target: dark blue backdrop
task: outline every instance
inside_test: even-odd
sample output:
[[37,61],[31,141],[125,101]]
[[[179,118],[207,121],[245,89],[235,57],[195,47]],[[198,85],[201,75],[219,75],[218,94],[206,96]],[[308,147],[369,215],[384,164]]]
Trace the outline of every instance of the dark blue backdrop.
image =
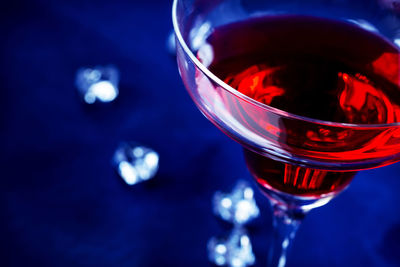
[[[211,198],[215,190],[229,190],[238,178],[250,179],[245,167],[239,146],[221,133],[198,112],[182,85],[174,59],[165,52],[165,40],[171,29],[171,1],[89,1],[66,0],[57,2],[45,1],[13,1],[1,7],[0,76],[1,93],[0,102],[1,167],[0,206],[0,266],[207,266],[206,243],[211,236],[225,234],[230,228],[215,219],[211,211]],[[288,266],[400,266],[400,259],[399,164],[358,174],[351,187],[328,205],[310,213],[299,231]],[[110,163],[115,148],[121,140],[135,140],[154,148],[160,153],[160,171],[153,181],[129,187],[118,178]],[[97,107],[86,107],[80,102],[74,86],[74,74],[79,67],[114,63],[121,71],[120,96],[113,104]],[[258,192],[257,199],[263,213],[249,228],[257,260],[256,266],[265,266],[270,232],[270,210],[264,198]]]

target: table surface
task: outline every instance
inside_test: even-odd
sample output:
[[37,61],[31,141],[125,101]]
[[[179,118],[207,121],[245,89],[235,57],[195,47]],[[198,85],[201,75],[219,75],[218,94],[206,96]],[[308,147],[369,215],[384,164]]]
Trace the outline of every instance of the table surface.
[[[209,266],[205,245],[210,237],[227,234],[231,228],[213,216],[211,206],[212,194],[218,190],[229,191],[238,179],[251,180],[244,164],[240,146],[225,136],[200,114],[185,91],[177,70],[175,59],[165,51],[165,41],[171,30],[171,1],[76,1],[19,1],[9,1],[0,12],[2,39],[0,43],[1,110],[0,123],[1,160],[0,213],[1,266]],[[397,205],[400,201],[399,163],[391,166],[359,173],[350,187],[330,203],[310,213],[299,230],[288,266],[400,266],[400,213]],[[121,141],[137,141],[157,150],[160,155],[160,168],[156,177],[150,181],[130,187],[119,178],[111,164],[113,152]],[[85,106],[80,100],[74,85],[75,73],[79,67],[113,64],[120,70],[121,75],[119,99],[109,105]],[[256,257],[256,266],[265,266],[271,227],[270,207],[262,195],[257,191],[256,199],[261,209],[261,216],[250,224],[248,228]]]

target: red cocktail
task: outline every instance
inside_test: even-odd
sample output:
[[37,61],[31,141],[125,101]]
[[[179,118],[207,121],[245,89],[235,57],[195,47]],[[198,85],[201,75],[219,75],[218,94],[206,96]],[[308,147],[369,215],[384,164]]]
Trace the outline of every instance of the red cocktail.
[[[286,253],[296,230],[305,213],[311,209],[325,204],[347,186],[357,171],[386,165],[400,160],[400,52],[393,39],[389,39],[364,20],[344,16],[353,12],[349,7],[331,3],[338,14],[333,13],[324,1],[304,1],[305,6],[301,8],[290,1],[279,11],[268,11],[278,3],[263,4],[259,1],[247,1],[249,7],[239,1],[194,1],[176,0],[174,7],[174,25],[177,36],[177,52],[179,69],[184,82],[192,98],[202,113],[220,129],[243,146],[248,168],[272,204],[275,216],[276,239],[270,265],[284,266],[286,259]],[[304,8],[311,2],[316,5],[315,10]]]

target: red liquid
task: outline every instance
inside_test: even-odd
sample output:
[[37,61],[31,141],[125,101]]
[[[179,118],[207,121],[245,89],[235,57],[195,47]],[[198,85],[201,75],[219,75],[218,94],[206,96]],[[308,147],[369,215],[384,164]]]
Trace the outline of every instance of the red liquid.
[[[217,28],[207,39],[208,45],[199,49],[198,58],[206,64],[210,70],[225,82],[242,93],[260,102],[290,113],[314,119],[326,121],[357,124],[379,124],[400,122],[400,89],[399,50],[382,38],[353,24],[300,16],[282,16],[280,17],[262,17]],[[251,114],[238,102],[234,104],[230,103],[231,112],[254,131],[263,134],[266,139],[279,137],[280,144],[295,155],[325,161],[335,161],[368,160],[400,153],[399,130],[388,132],[394,129],[377,129],[361,132],[352,131],[352,127],[343,127],[339,130],[328,126],[311,129],[310,123],[302,124],[293,120],[281,121],[279,127],[260,120],[261,114]],[[280,162],[245,149],[245,157],[249,169],[262,186],[297,195],[316,196],[343,189],[354,176],[355,171],[330,171],[307,168]],[[359,152],[362,147],[369,150],[363,155]],[[210,45],[213,52],[209,53]]]

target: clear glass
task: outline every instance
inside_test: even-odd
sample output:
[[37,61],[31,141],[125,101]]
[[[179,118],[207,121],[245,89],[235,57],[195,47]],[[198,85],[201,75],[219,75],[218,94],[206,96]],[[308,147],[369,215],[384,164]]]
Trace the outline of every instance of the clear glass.
[[[216,27],[258,16],[306,15],[350,22],[381,36],[395,45],[400,45],[400,32],[399,5],[397,1],[385,0],[370,1],[366,0],[285,0],[175,0],[173,7],[173,21],[176,37],[177,61],[180,74],[189,94],[201,112],[224,133],[242,145],[250,171],[269,200],[274,210],[274,239],[271,245],[269,266],[284,266],[292,241],[299,226],[306,213],[313,208],[326,204],[346,187],[357,171],[387,165],[400,160],[400,123],[380,124],[353,124],[324,121],[300,116],[286,112],[258,102],[232,88],[207,69],[206,62],[201,63],[195,56],[200,47],[205,47],[205,40]],[[249,162],[254,160],[258,163],[285,168],[281,183],[295,173],[298,180],[308,184],[313,176],[330,176],[334,179],[345,179],[347,182],[331,191],[308,194],[295,194],[284,192],[275,186],[262,181],[268,173],[259,173],[251,168]],[[390,63],[396,70],[400,69],[400,59],[398,53],[383,56],[384,66]],[[303,135],[325,136],[312,143],[303,141]],[[397,76],[396,85],[400,86],[400,80]],[[213,53],[205,49],[201,52]],[[383,142],[373,142],[379,139]]]

